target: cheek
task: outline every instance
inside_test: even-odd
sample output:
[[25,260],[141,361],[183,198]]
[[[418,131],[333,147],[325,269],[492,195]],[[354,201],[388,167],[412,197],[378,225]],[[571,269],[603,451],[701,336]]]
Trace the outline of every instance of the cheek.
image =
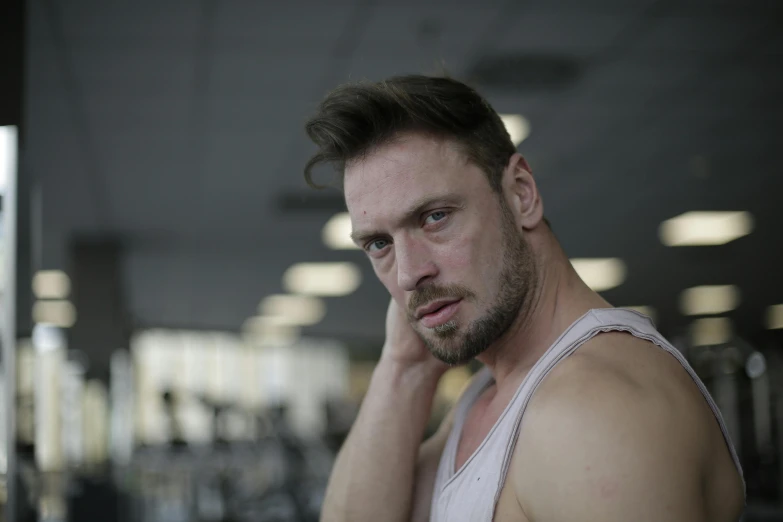
[[465,285],[479,295],[482,300],[488,299],[486,293],[493,294],[498,290],[498,275],[502,267],[503,258],[501,245],[498,235],[486,228],[476,234],[459,238],[455,238],[442,246],[438,253],[439,267],[444,276],[444,281]]
[[399,287],[394,268],[394,264],[390,260],[384,259],[373,263],[372,264],[373,269],[376,276],[394,299],[400,303],[405,303],[405,292]]
[[438,256],[442,269],[453,274],[452,277],[461,277],[475,280],[484,270],[493,266],[495,261],[499,256],[498,243],[494,233],[488,227],[481,229],[476,228],[472,233],[455,237],[442,245],[438,252]]
[[474,246],[472,242],[469,238],[460,238],[443,245],[438,252],[439,266],[442,272],[449,277],[463,277],[469,274],[475,263],[472,253]]

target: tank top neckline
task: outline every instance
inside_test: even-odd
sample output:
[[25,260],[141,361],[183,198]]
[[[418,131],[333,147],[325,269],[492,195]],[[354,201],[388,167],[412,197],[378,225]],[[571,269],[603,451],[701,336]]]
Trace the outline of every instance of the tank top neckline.
[[463,398],[458,404],[457,416],[451,434],[453,441],[448,448],[448,478],[444,487],[457,478],[475,459],[497,431],[509,413],[529,379],[541,365],[548,362],[548,354],[560,345],[562,341],[588,317],[602,311],[627,312],[649,321],[648,317],[634,310],[622,308],[595,308],[589,310],[567,327],[539,358],[521,381],[512,397],[490,430],[479,445],[459,469],[456,469],[456,456],[463,428],[469,411],[484,391],[495,382],[487,366],[481,368],[477,374],[474,381],[466,391]]
[[525,412],[531,399],[545,378],[557,365],[591,339],[605,332],[624,332],[650,342],[675,358],[698,387],[719,425],[724,439],[747,493],[741,464],[720,411],[704,384],[688,362],[683,353],[658,332],[652,319],[633,309],[609,307],[591,309],[566,328],[524,375],[509,401],[479,445],[459,468],[455,468],[456,455],[469,412],[481,395],[495,380],[487,367],[480,368],[454,406],[455,419],[438,465],[431,504],[431,521],[478,521],[489,522],[494,519],[494,514],[506,481]]

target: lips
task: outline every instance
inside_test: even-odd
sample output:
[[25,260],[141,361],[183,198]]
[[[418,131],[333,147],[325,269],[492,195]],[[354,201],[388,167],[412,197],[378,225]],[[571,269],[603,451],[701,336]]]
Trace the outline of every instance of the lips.
[[438,301],[420,309],[419,321],[425,328],[435,328],[448,322],[456,313],[461,300],[451,301]]
[[454,299],[450,300],[441,300],[435,301],[425,306],[419,308],[416,313],[416,318],[420,319],[427,315],[437,312],[438,310],[442,308],[458,301],[458,299]]

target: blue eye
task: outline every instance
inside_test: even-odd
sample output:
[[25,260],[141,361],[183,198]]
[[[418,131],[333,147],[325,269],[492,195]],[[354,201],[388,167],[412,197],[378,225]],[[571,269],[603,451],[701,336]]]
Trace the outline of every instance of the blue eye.
[[425,223],[429,223],[441,221],[443,219],[448,215],[445,211],[436,211],[430,214],[429,214],[425,220]]
[[368,252],[372,252],[380,250],[387,246],[389,242],[385,239],[377,239],[372,241],[368,244],[366,248]]

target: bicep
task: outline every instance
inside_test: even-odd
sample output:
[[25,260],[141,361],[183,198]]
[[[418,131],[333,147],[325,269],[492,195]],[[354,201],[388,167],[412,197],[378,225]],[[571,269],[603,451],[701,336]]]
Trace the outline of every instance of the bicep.
[[642,522],[665,521],[676,522],[700,522],[705,520],[705,501],[702,486],[701,462],[692,445],[672,423],[674,419],[652,401],[626,394],[615,393],[598,397],[600,402],[571,398],[570,404],[558,412],[545,413],[537,418],[538,424],[520,434],[526,438],[523,447],[536,448],[536,452],[523,449],[518,467],[514,471],[518,497],[534,520],[561,522],[593,521],[616,522],[631,520]]
[[649,467],[630,467],[607,466],[602,468],[600,463],[591,461],[597,467],[587,471],[565,467],[559,480],[549,480],[550,491],[539,490],[539,499],[532,501],[533,521],[572,522],[598,521],[605,522],[624,522],[630,520],[641,522],[706,522],[704,498],[695,481],[683,480],[683,475],[657,473]]
[[453,424],[453,408],[446,416],[435,433],[420,446],[416,468],[416,474],[413,495],[411,522],[425,522],[429,520],[433,491],[440,459],[444,449]]

